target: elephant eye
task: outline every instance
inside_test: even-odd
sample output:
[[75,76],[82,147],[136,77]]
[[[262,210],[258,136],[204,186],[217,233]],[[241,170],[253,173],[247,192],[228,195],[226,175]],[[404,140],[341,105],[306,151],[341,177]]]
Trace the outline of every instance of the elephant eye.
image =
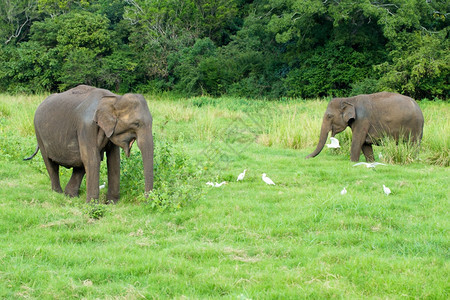
[[137,128],[141,127],[140,126],[140,122],[134,122],[133,125],[134,126]]
[[334,116],[332,114],[328,113],[327,113],[326,117],[329,119],[330,119]]

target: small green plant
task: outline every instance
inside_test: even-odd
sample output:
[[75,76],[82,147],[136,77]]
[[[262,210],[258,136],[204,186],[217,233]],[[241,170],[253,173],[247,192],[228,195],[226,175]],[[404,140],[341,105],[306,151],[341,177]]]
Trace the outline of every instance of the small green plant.
[[86,204],[83,208],[83,210],[84,214],[88,216],[89,218],[97,220],[100,219],[106,215],[109,211],[108,207],[106,204],[96,203],[98,202],[94,202],[92,203]]
[[11,112],[9,106],[8,106],[4,103],[2,103],[4,102],[0,103],[0,118],[5,118],[10,116]]
[[217,105],[217,101],[215,98],[204,96],[199,96],[201,97],[196,97],[192,98],[192,105],[200,108],[201,107],[206,105],[215,106]]
[[166,141],[158,140],[155,142],[154,173],[154,189],[147,195],[143,194],[144,178],[142,171],[142,162],[140,152],[133,152],[128,159],[122,161],[122,170],[123,176],[122,190],[126,190],[128,194],[132,196],[140,202],[148,202],[152,208],[160,210],[177,210],[184,206],[190,202],[197,200],[203,195],[203,188],[199,181],[203,168],[197,166],[181,147]]

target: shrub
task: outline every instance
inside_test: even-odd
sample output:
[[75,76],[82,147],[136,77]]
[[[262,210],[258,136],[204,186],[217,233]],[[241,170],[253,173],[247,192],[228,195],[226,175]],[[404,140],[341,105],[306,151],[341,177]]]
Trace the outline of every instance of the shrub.
[[160,210],[177,210],[191,202],[199,199],[203,194],[203,186],[199,181],[202,171],[180,146],[159,139],[155,142],[154,171],[154,189],[149,194],[146,200],[143,189],[145,184],[142,169],[142,162],[141,155],[138,151],[132,152],[129,158],[121,161],[123,177],[122,178],[121,189],[127,191],[128,195],[148,204],[153,208]]
[[449,65],[450,54],[448,50],[449,44],[448,38],[444,38],[447,34],[446,30],[433,35],[428,35],[417,32],[412,34],[402,33],[399,37],[401,48],[390,53],[391,62],[386,62],[375,66],[375,70],[381,74],[379,85],[384,89],[397,91],[415,98],[436,97],[448,97],[450,92],[448,83]]
[[351,86],[352,90],[351,91],[350,96],[354,96],[362,94],[370,94],[375,93],[380,91],[379,84],[378,86],[378,82],[376,79],[366,78],[362,80],[355,83],[352,83]]
[[102,204],[97,202],[87,204],[83,205],[82,211],[91,219],[98,220],[106,215],[109,211],[108,207],[106,204]]
[[299,97],[309,98],[328,95],[341,96],[347,95],[357,82],[372,72],[371,64],[378,59],[376,54],[370,55],[364,52],[358,52],[351,47],[338,45],[340,44],[336,42],[330,42],[323,47],[302,54],[299,61],[299,65],[291,69],[283,80],[287,91],[287,95],[291,97]]

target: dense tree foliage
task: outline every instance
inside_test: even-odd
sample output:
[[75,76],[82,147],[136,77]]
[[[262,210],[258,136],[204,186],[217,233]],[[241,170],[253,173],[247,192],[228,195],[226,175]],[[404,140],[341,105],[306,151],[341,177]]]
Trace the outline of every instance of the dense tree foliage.
[[133,91],[148,92],[171,91],[191,95],[206,94],[215,95],[230,94],[251,97],[294,97],[341,96],[385,90],[395,91],[418,98],[449,98],[450,41],[449,36],[450,3],[446,0],[212,0],[21,0],[16,1],[0,0],[0,92],[38,92],[63,90],[82,83],[106,88],[119,92]]

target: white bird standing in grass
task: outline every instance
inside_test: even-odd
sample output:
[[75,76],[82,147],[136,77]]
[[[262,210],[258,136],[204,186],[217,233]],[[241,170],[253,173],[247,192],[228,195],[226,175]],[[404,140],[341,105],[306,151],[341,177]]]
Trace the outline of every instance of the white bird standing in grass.
[[264,172],[262,175],[262,179],[266,184],[271,185],[275,185],[275,184],[269,177],[268,178]]
[[364,165],[368,168],[374,168],[378,165],[382,165],[386,166],[387,165],[382,163],[376,162],[369,163],[365,162],[360,162],[355,164],[354,163],[353,167],[355,166]]
[[106,184],[105,181],[103,184],[99,186],[99,188],[100,190],[104,188],[105,188]]
[[391,192],[390,188],[389,188],[384,185],[383,186],[383,190],[386,195],[389,195]]
[[341,190],[340,194],[343,195],[347,194],[347,191],[345,187],[344,187],[342,191]]
[[243,180],[245,176],[245,172],[248,170],[246,168],[243,172],[238,175],[237,181],[242,181]]
[[331,137],[330,138],[331,143],[330,144],[326,144],[328,148],[340,148],[339,141],[337,138]]

